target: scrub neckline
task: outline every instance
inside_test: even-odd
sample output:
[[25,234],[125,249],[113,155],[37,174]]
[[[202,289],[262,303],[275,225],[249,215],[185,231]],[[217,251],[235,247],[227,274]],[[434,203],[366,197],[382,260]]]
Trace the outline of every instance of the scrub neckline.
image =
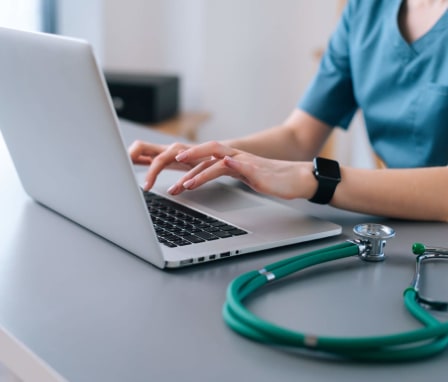
[[417,39],[412,42],[408,42],[404,37],[401,31],[399,21],[399,13],[401,8],[403,4],[406,0],[397,0],[393,14],[394,20],[393,24],[395,28],[394,28],[398,37],[396,47],[400,49],[403,53],[412,57],[417,55],[431,44],[436,41],[441,31],[448,27],[448,10],[446,10],[430,29],[424,34]]

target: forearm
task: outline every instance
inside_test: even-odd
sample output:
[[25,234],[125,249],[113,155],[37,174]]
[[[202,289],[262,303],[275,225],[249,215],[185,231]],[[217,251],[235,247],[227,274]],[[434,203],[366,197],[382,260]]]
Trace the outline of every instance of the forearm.
[[384,169],[378,170],[360,169],[341,167],[342,182],[338,185],[331,203],[334,207],[370,214],[404,219],[419,220],[448,221],[448,200],[445,195],[448,188],[448,167],[441,167],[410,169]]
[[281,125],[251,135],[236,139],[226,141],[225,144],[237,149],[267,158],[289,160],[306,160],[310,158],[307,148],[300,145],[296,138],[293,130],[287,126]]
[[244,137],[223,142],[224,144],[243,151],[267,158],[283,160],[311,160],[320,150],[331,131],[331,128],[318,120],[300,110],[294,110],[288,119],[281,125]]

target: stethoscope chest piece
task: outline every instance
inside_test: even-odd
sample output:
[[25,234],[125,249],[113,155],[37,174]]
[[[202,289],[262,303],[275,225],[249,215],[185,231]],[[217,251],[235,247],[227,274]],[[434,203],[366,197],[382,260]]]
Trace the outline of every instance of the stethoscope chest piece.
[[357,239],[356,242],[361,245],[363,249],[359,255],[364,261],[383,261],[385,258],[384,249],[386,242],[386,240],[395,236],[395,230],[389,227],[381,224],[369,223],[355,225],[353,229],[354,234]]

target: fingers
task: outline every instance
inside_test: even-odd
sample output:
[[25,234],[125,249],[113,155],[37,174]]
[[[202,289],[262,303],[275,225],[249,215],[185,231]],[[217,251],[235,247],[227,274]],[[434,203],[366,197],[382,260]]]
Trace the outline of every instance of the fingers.
[[174,195],[178,194],[186,190],[193,190],[210,181],[219,177],[226,175],[240,180],[247,184],[254,189],[256,189],[257,180],[257,172],[254,165],[236,160],[228,156],[224,156],[223,159],[217,159],[215,158],[204,161],[191,170],[175,184],[168,191]]
[[[209,173],[208,175],[203,173],[205,170],[213,166],[218,161],[215,159],[209,159],[201,162],[188,172],[182,177],[173,185],[167,191],[173,195],[179,194],[186,189],[191,189],[195,188],[209,180],[221,175],[216,175],[214,176]],[[202,175],[197,179],[194,178],[198,176],[198,173]]]
[[134,164],[147,165],[151,164],[153,157],[163,150],[163,149],[160,145],[156,145],[141,141],[135,141],[128,147],[128,153],[131,159]]
[[235,155],[238,151],[230,147],[226,146],[214,141],[200,144],[180,152],[175,158],[180,163],[198,163],[191,170],[178,180],[174,185],[169,188],[168,192],[173,195],[177,195],[187,189],[191,190],[196,188],[211,180],[224,175],[231,175],[231,170],[221,162],[226,155]]
[[227,155],[230,156],[235,155],[238,151],[230,147],[215,141],[210,141],[212,142],[208,142],[194,146],[180,153],[176,157],[177,162],[186,162],[194,160],[204,160],[208,158],[223,158]]
[[[255,190],[254,181],[257,177],[255,168],[251,163],[238,161],[229,156],[225,156],[221,159],[218,159],[213,156],[208,160],[204,160],[192,169],[182,177],[173,185],[168,190],[168,192],[173,195],[177,195],[186,190],[193,190],[212,180],[222,176],[227,175],[240,180],[247,184]],[[204,153],[200,151],[198,155],[202,155]]]
[[[187,170],[191,170],[170,188],[169,192],[173,194],[177,194],[187,189],[193,189],[211,180],[223,175],[232,175],[230,168],[225,165],[221,160],[226,156],[236,155],[238,151],[230,147],[226,146],[214,141],[201,144],[193,147],[185,144],[175,143],[169,146],[158,145],[140,141],[135,141],[129,148],[129,154],[134,164],[150,165],[150,166],[145,178],[144,190],[148,190],[153,187],[157,177],[162,170],[166,168],[173,168]],[[241,177],[238,173],[234,177]]]
[[153,186],[155,182],[157,177],[163,169],[168,168],[172,168],[185,169],[185,165],[179,165],[175,158],[180,153],[190,146],[178,143],[174,143],[166,148],[155,157],[152,160],[151,165],[146,175],[145,179],[144,190],[149,190]]
[[175,158],[180,152],[189,148],[191,146],[185,144],[175,143],[169,146],[140,141],[135,141],[129,146],[128,151],[130,158],[134,164],[143,165],[150,165],[150,166],[145,178],[144,190],[148,190],[153,187],[157,177],[164,168],[187,169],[192,167],[176,161]]

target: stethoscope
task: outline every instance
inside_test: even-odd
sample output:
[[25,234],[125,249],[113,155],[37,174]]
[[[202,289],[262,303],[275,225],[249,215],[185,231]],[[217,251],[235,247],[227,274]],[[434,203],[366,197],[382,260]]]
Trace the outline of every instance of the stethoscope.
[[399,361],[419,359],[431,356],[443,351],[448,344],[448,322],[443,323],[430,314],[426,308],[448,311],[448,303],[437,301],[421,296],[419,292],[422,264],[425,260],[440,259],[448,259],[448,249],[440,248],[430,248],[418,243],[413,245],[413,253],[417,255],[416,269],[412,283],[404,292],[404,303],[408,311],[423,324],[423,328],[390,335],[345,338],[339,337],[322,336],[298,332],[278,326],[255,315],[246,308],[243,303],[246,298],[257,290],[273,281],[278,280],[311,266],[330,261],[356,255],[366,261],[381,261],[385,259],[384,250],[386,240],[395,236],[395,230],[383,225],[370,223],[354,226],[355,239],[273,263],[260,270],[255,270],[241,275],[233,280],[228,287],[226,301],[223,308],[223,317],[228,326],[241,335],[262,343],[286,347],[314,350],[354,360],[373,361]]

